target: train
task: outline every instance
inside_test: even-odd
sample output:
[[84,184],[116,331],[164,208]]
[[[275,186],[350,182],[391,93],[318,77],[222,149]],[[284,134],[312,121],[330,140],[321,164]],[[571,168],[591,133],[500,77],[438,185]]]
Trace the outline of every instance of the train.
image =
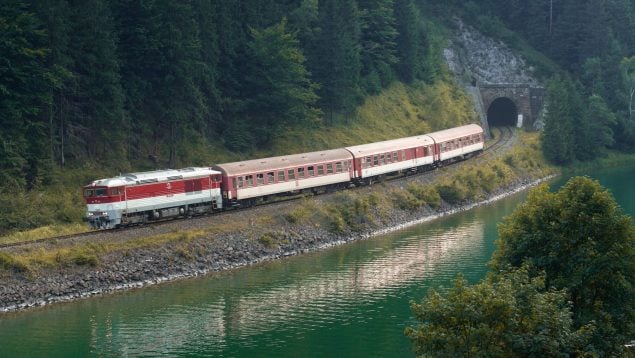
[[315,194],[354,186],[369,185],[390,176],[421,172],[455,161],[466,159],[482,152],[484,148],[484,131],[478,124],[470,124],[421,135],[334,149],[211,165],[207,167],[193,167],[124,174],[116,177],[96,180],[83,188],[83,196],[87,206],[86,219],[93,229],[108,229],[170,218],[191,216],[250,206],[282,196],[309,193]]

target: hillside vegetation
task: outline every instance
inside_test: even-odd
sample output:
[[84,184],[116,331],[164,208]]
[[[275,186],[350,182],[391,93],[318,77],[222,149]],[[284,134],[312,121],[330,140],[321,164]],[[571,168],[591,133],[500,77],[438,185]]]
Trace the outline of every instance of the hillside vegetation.
[[0,2],[0,233],[62,223],[79,223],[83,211],[78,188],[95,179],[125,172],[199,165],[342,146],[417,134],[475,120],[471,103],[453,82],[441,55],[457,16],[487,35],[499,39],[524,55],[541,81],[549,84],[546,129],[541,145],[547,159],[559,165],[595,159],[608,149],[633,150],[635,146],[635,121],[633,109],[635,70],[633,38],[635,20],[632,2],[620,0],[602,2],[566,0],[548,7],[541,3],[490,1],[339,0],[245,1],[198,0],[191,2],[146,2],[131,0],[73,2],[66,0],[12,0]]

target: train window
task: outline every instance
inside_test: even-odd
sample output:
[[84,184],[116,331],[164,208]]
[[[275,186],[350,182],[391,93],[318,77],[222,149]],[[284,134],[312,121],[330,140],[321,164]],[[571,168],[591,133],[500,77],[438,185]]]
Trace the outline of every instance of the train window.
[[291,179],[295,179],[295,169],[289,169],[288,172],[288,179],[291,180]]
[[93,190],[89,189],[88,189],[84,191],[84,197],[89,197],[93,196]]
[[253,175],[247,175],[245,178],[246,183],[247,187],[252,187],[253,185]]
[[257,184],[259,185],[263,185],[264,183],[264,174],[257,174],[256,176],[257,180]]
[[379,164],[379,157],[378,155],[374,155],[373,160],[373,165],[376,166]]
[[119,194],[119,189],[117,188],[112,188],[111,190],[111,194],[109,195],[114,196],[120,195]]
[[306,169],[308,169],[308,173],[309,177],[313,177],[315,175],[314,168],[313,166],[310,166]]
[[238,177],[238,186],[236,187],[241,188],[243,187],[243,177],[241,176],[242,177]]
[[334,164],[331,163],[327,164],[327,174],[333,174],[333,165]]
[[362,157],[360,160],[360,163],[362,168],[366,168],[366,162],[365,158]]
[[401,157],[402,162],[404,160],[406,160],[406,151],[404,150],[402,150]]
[[380,165],[386,164],[385,163],[385,155],[382,153],[380,156]]
[[320,176],[324,175],[324,169],[323,165],[319,165],[318,167],[317,165],[317,172],[318,176]]
[[368,156],[370,157],[366,157],[366,161],[367,167],[371,167],[372,165],[372,157]]
[[269,184],[273,184],[274,182],[274,177],[275,177],[273,172],[269,172],[268,174],[267,172],[267,180]]
[[343,169],[342,164],[341,162],[337,162],[336,165],[336,172],[338,173],[342,173]]
[[95,196],[106,196],[107,194],[107,190],[105,189],[96,189],[95,192]]
[[304,178],[304,168],[298,168],[298,177],[299,179]]
[[282,182],[285,181],[285,174],[284,170],[280,170],[279,172],[278,170],[278,182]]

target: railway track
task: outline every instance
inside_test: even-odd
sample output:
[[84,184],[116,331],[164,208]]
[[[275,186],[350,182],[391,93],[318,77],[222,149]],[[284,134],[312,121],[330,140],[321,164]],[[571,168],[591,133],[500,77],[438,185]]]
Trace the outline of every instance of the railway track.
[[[6,243],[0,243],[0,249],[17,248],[21,246],[26,246],[44,243],[54,243],[66,241],[79,238],[83,239],[96,236],[107,235],[114,235],[144,227],[158,227],[180,221],[189,220],[187,221],[200,220],[211,217],[217,217],[222,218],[223,216],[236,214],[235,209],[221,212],[207,214],[189,218],[169,219],[163,221],[149,222],[142,225],[106,230],[97,230],[74,234],[64,235],[25,241]],[[495,156],[505,151],[513,145],[516,132],[510,127],[497,127],[494,135],[495,141],[486,143],[483,153],[477,157],[469,160],[481,160]],[[239,212],[246,212],[266,206],[271,205],[280,204],[301,198],[303,196],[295,196],[266,202],[254,207],[245,208],[241,208]],[[427,182],[432,181],[431,175],[434,171],[429,171],[407,176],[399,176],[388,179],[385,181],[400,183],[398,182],[429,176]],[[357,188],[360,189],[366,187],[364,186]],[[449,166],[454,168],[454,165]]]

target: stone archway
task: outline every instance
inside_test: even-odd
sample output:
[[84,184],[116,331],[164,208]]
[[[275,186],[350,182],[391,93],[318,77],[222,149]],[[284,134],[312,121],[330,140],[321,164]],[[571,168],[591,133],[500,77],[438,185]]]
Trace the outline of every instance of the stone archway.
[[[523,121],[522,125],[527,128],[531,128],[538,116],[543,105],[544,93],[544,88],[538,87],[533,87],[528,84],[479,84],[477,87],[481,96],[483,112],[488,111],[482,115],[490,117],[490,109],[497,113],[503,111],[505,106],[510,106],[509,101],[515,106],[515,114],[512,119],[508,118],[504,125],[517,125],[518,115],[523,115]],[[514,113],[513,110],[508,109],[507,112]],[[493,124],[493,126],[504,124],[498,124]],[[502,110],[499,106],[503,106]],[[510,113],[509,117],[513,117]],[[513,123],[508,122],[513,120]]]
[[501,97],[496,99],[492,102],[487,110],[487,120],[490,127],[507,126],[516,126],[517,122],[518,114],[518,108],[514,101],[506,97]]

